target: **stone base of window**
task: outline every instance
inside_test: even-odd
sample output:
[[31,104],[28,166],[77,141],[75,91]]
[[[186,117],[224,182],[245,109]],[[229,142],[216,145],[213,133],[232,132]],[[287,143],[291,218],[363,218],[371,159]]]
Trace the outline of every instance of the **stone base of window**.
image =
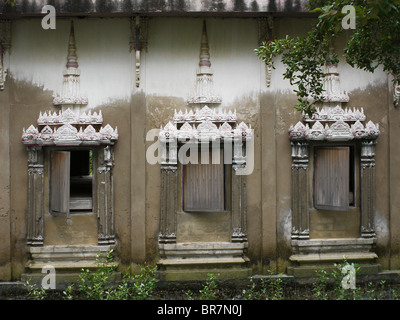
[[355,262],[360,268],[361,274],[379,273],[380,266],[377,262],[378,255],[371,251],[376,241],[376,238],[350,238],[348,239],[323,239],[301,240],[292,240],[293,255],[289,259],[291,264],[287,269],[287,273],[296,277],[311,277],[315,276],[315,272],[320,269],[331,270],[335,269],[334,263],[342,264],[345,260],[350,263]]
[[[47,245],[49,246],[37,247],[29,247],[28,249],[29,259],[26,265],[26,271],[22,276],[22,282],[31,279],[31,283],[36,284],[40,286],[42,280],[46,273],[42,273],[43,266],[51,266],[55,268],[56,276],[56,285],[58,289],[66,287],[68,284],[77,280],[79,275],[82,271],[82,269],[94,269],[99,266],[97,259],[99,254],[103,257],[105,257],[108,251],[115,247],[108,245]],[[118,272],[114,272],[113,276],[116,280],[120,279],[122,275]],[[118,265],[116,260],[112,265]]]
[[160,252],[162,256],[158,263],[159,268],[158,275],[159,279],[163,281],[179,281],[202,280],[206,279],[208,273],[220,274],[219,279],[229,279],[246,278],[251,275],[251,270],[248,266],[249,259],[244,255],[247,248],[247,243],[215,242],[184,242],[186,243],[166,244],[160,244]]

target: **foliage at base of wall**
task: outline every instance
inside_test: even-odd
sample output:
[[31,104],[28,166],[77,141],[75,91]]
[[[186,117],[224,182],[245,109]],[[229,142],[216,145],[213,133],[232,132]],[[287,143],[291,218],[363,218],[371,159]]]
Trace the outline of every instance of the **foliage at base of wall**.
[[[295,289],[295,294],[285,283],[283,274],[276,275],[271,272],[260,279],[250,278],[247,287],[241,290],[233,299],[238,300],[400,300],[400,286],[392,286],[384,280],[377,281],[357,282],[355,289],[343,287],[343,280],[347,274],[342,271],[354,268],[356,275],[360,272],[358,265],[344,260],[342,264],[334,264],[335,269],[328,271],[322,268],[316,271],[315,278],[312,283],[311,287],[303,286]],[[122,282],[116,284],[111,282],[111,276],[115,269],[115,265],[109,264],[113,261],[109,252],[106,258],[99,258],[98,268],[92,271],[83,269],[76,284],[72,284],[63,291],[61,299],[70,300],[143,300],[164,299],[156,291],[157,287],[156,268],[146,265],[140,266],[140,272],[133,275],[128,272],[123,276]],[[219,273],[209,273],[199,290],[195,291],[189,289],[179,293],[180,300],[225,300],[226,296]],[[55,299],[44,289],[39,289],[28,280],[25,285],[27,292],[27,299],[37,300]]]

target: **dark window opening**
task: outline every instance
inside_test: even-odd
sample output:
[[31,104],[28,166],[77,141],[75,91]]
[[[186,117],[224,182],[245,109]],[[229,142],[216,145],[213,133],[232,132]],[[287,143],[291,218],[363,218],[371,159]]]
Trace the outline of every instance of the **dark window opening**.
[[92,182],[93,178],[91,170],[92,166],[92,152],[88,150],[82,151],[71,151],[71,162],[70,177],[71,181],[70,186],[70,211],[91,211],[93,206],[92,201]]
[[77,151],[53,151],[51,154],[50,177],[50,211],[54,213],[67,214],[81,212],[91,212],[93,209],[93,154],[91,150],[81,150]]

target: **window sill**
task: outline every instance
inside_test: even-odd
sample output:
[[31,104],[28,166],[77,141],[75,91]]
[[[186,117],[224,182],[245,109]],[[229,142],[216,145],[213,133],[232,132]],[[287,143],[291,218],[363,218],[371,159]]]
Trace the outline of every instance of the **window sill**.
[[197,214],[205,213],[208,214],[217,214],[230,213],[230,210],[217,211],[213,210],[183,210],[179,212],[182,213],[192,214],[190,213]]
[[369,252],[373,246],[376,242],[376,238],[338,238],[336,239],[320,239],[298,240],[291,240],[291,244],[293,249],[294,249],[295,253],[304,254],[340,252],[342,253],[358,251],[356,252]]

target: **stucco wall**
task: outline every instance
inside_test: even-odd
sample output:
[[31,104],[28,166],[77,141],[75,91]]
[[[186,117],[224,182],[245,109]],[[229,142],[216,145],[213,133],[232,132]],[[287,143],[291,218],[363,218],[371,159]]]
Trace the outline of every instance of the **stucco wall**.
[[[133,53],[129,52],[129,18],[108,19],[74,19],[77,52],[81,73],[81,92],[89,98],[87,109],[102,110],[105,123],[118,127],[119,140],[115,147],[114,190],[115,198],[115,224],[119,256],[124,266],[157,259],[158,231],[160,212],[160,166],[146,162],[146,148],[154,142],[144,141],[148,130],[163,126],[172,118],[174,111],[186,108],[185,100],[194,92],[203,18],[153,18],[149,19],[148,48],[142,55],[141,74],[141,86],[136,88],[134,82],[135,66]],[[247,222],[250,260],[256,273],[270,269],[284,273],[290,255],[291,209],[291,152],[287,131],[290,125],[300,120],[302,116],[291,107],[297,102],[287,81],[282,79],[283,66],[277,61],[269,89],[265,83],[265,68],[252,51],[257,47],[258,32],[256,19],[227,19],[207,18],[207,27],[212,67],[214,71],[214,91],[224,100],[219,108],[236,109],[239,120],[251,124],[255,134],[255,161],[253,173],[247,177]],[[0,155],[2,170],[0,174],[0,229],[3,240],[0,245],[0,279],[18,278],[23,271],[25,255],[25,225],[27,202],[27,153],[20,140],[22,130],[37,120],[40,111],[57,110],[52,105],[52,95],[60,92],[66,59],[70,20],[57,20],[57,30],[42,30],[39,19],[13,20],[10,71],[5,90],[0,92],[1,112],[1,144],[7,151]],[[400,153],[396,139],[400,130],[397,119],[399,111],[391,106],[390,86],[388,76],[382,71],[371,74],[340,64],[341,84],[350,94],[349,107],[363,107],[368,119],[379,123],[382,132],[376,150],[376,226],[378,240],[377,249],[383,268],[399,268],[400,235],[397,231],[399,224],[396,211],[399,206],[398,168],[397,164]],[[277,37],[305,32],[311,20],[282,18],[275,21],[274,30]],[[346,39],[337,44],[340,49]]]

